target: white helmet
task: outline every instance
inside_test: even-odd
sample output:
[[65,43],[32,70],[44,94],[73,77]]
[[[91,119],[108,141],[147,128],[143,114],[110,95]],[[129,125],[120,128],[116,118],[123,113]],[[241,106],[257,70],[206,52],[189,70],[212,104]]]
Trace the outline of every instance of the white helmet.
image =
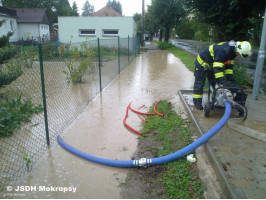
[[251,44],[249,42],[245,41],[238,41],[236,44],[236,52],[238,52],[241,56],[242,58],[246,58],[246,57],[251,55]]

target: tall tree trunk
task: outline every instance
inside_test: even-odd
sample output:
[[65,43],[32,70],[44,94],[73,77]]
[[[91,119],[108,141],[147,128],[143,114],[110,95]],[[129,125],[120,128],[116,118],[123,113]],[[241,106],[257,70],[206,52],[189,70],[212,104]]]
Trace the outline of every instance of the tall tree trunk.
[[160,29],[159,41],[162,41],[163,35],[163,31],[164,33],[163,29]]
[[169,32],[170,28],[168,27],[166,27],[165,30],[165,41],[168,42],[169,40]]

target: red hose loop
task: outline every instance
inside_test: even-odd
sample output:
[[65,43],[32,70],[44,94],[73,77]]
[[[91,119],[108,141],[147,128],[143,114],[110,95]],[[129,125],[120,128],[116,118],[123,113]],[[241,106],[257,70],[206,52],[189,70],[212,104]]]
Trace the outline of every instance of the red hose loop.
[[134,112],[141,115],[156,115],[156,113],[144,113],[134,109],[129,105],[129,109]]
[[129,125],[127,124],[126,120],[128,116],[128,111],[130,107],[131,103],[130,103],[127,108],[126,110],[126,114],[123,121],[124,125],[131,130],[136,133],[140,135],[142,135],[142,133],[136,130]]
[[[143,122],[147,123],[147,120],[146,120],[142,117],[139,115],[138,116]],[[139,110],[146,105],[142,105],[142,106],[137,109]]]
[[160,116],[165,116],[165,115],[156,111],[156,109],[157,105],[162,101],[160,100],[155,104],[153,109],[156,114]]

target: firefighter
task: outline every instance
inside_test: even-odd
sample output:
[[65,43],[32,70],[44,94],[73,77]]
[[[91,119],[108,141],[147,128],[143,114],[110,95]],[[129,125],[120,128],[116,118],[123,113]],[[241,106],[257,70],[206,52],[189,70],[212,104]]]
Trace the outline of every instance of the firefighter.
[[203,93],[203,89],[205,82],[206,76],[210,80],[215,78],[216,82],[221,85],[224,86],[228,85],[228,81],[235,83],[233,75],[233,67],[235,58],[240,55],[244,59],[251,54],[251,46],[249,42],[245,41],[240,41],[236,42],[231,40],[232,41],[218,43],[218,44],[211,45],[203,50],[197,57],[195,61],[195,69],[194,74],[195,78],[194,87],[193,102],[195,107],[200,110],[203,110],[202,101]]

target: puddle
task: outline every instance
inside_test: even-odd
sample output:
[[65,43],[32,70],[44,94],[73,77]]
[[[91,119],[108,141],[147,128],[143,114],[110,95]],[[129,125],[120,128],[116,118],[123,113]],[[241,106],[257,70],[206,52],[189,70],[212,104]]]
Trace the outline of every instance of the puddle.
[[[123,120],[128,104],[132,101],[132,107],[136,109],[144,104],[147,106],[141,109],[144,113],[152,103],[161,99],[165,99],[169,101],[178,109],[183,106],[177,94],[177,89],[191,89],[194,80],[193,73],[186,69],[179,59],[166,51],[155,50],[145,52],[140,55],[125,69],[121,73],[118,77],[90,102],[85,110],[63,134],[63,139],[72,146],[92,155],[110,159],[127,160],[131,159],[131,155],[136,151],[138,135],[134,134],[124,127]],[[50,192],[28,192],[21,198],[120,198],[120,191],[119,184],[124,182],[128,170],[103,166],[86,161],[65,151],[61,147],[57,146],[57,148],[51,150],[32,171],[29,176],[23,177],[19,185],[27,185],[65,187],[77,187],[76,193]],[[130,112],[127,121],[134,129],[139,129],[141,121],[136,114]],[[80,88],[75,91],[79,94],[82,95],[88,91]],[[72,101],[78,101],[74,99]]]

